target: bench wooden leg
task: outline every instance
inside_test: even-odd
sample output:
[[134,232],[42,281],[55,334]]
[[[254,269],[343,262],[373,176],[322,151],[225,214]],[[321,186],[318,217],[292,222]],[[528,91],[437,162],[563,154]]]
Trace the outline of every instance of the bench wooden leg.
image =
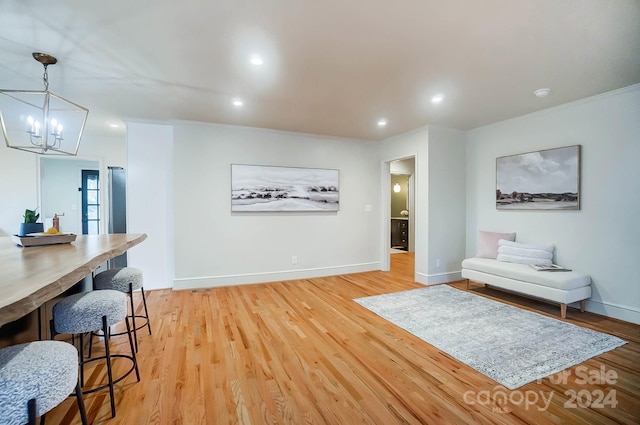
[[581,300],[580,303],[580,310],[581,312],[585,312],[586,304],[586,300]]
[[470,280],[468,279],[466,279],[466,290],[469,290],[470,288]]
[[566,311],[567,307],[565,303],[561,303],[560,305],[561,313],[561,318],[566,318]]

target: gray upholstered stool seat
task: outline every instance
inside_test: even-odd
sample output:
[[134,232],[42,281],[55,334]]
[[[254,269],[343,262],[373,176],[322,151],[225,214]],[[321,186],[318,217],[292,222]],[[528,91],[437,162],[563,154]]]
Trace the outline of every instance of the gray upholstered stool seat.
[[86,414],[78,380],[78,351],[73,345],[59,341],[38,341],[29,343],[11,346],[0,350],[0,423],[4,425],[22,425],[28,422],[35,423],[35,417],[44,415],[63,401],[75,390],[83,424],[87,424]]
[[[96,290],[116,290],[125,293],[129,296],[131,312],[129,316],[131,320],[134,334],[134,340],[136,352],[138,351],[138,345],[137,330],[146,326],[150,335],[152,334],[149,318],[145,294],[143,284],[143,274],[142,270],[132,267],[119,268],[109,269],[94,276],[93,287]],[[133,290],[140,290],[144,307],[144,315],[136,315],[133,300]],[[136,325],[136,318],[147,320],[137,327]]]
[[94,289],[108,289],[117,290],[126,293],[131,289],[136,290],[143,288],[143,274],[140,269],[132,267],[110,269],[97,274],[94,278]]
[[[80,382],[84,387],[84,364],[105,359],[107,368],[108,383],[99,387],[84,391],[85,394],[109,388],[112,417],[115,417],[114,385],[135,370],[138,382],[140,379],[131,330],[127,317],[127,297],[124,293],[113,290],[104,290],[100,291],[93,291],[72,295],[61,300],[53,306],[53,318],[51,322],[51,331],[53,337],[58,334],[65,334],[80,335]],[[109,346],[110,332],[110,327],[125,320],[131,355],[119,354],[111,354]],[[100,329],[104,335],[104,342],[105,356],[91,357],[85,361],[83,334],[92,333]],[[131,368],[115,380],[113,377],[112,370],[112,361],[113,357],[129,359],[132,363]],[[91,348],[92,338],[89,343]]]
[[100,330],[103,326],[102,318],[106,315],[107,321],[107,325],[111,326],[124,320],[127,315],[127,302],[125,294],[117,291],[91,291],[89,292],[75,294],[65,298],[56,303],[53,309],[53,314],[54,326],[56,333],[77,334]]

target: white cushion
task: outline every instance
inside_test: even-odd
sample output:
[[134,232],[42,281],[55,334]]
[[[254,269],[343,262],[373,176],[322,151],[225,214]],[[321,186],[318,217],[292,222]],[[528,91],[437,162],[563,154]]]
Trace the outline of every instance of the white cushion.
[[554,247],[553,245],[539,244],[526,244],[504,240],[500,240],[499,243],[497,259],[499,261],[523,264],[533,264],[550,265],[552,262]]
[[505,246],[523,249],[529,249],[542,250],[552,252],[554,251],[555,247],[553,244],[533,244],[527,243],[527,244],[504,239],[498,242],[499,246]]
[[530,264],[549,265],[553,264],[551,259],[545,258],[532,257],[521,255],[514,255],[499,253],[497,257],[497,261],[514,263],[530,265]]
[[481,258],[470,258],[462,261],[462,269],[468,269],[522,281],[541,285],[563,290],[570,290],[590,285],[591,281],[589,276],[575,271],[563,272],[553,272],[537,271],[533,269],[528,265],[522,264],[503,262],[491,259]]

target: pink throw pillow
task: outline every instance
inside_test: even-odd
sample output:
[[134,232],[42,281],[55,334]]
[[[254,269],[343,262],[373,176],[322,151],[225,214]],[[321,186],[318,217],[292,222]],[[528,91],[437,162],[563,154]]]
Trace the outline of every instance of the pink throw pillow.
[[515,241],[516,233],[497,233],[493,232],[479,231],[476,257],[496,259],[498,254],[498,241],[502,239],[510,241]]

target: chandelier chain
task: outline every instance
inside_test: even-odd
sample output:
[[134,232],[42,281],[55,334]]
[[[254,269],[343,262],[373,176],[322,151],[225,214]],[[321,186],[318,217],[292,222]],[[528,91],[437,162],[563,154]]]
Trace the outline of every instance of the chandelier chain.
[[45,89],[45,91],[49,91],[48,90],[49,85],[48,78],[47,64],[44,64],[44,71],[43,78]]

